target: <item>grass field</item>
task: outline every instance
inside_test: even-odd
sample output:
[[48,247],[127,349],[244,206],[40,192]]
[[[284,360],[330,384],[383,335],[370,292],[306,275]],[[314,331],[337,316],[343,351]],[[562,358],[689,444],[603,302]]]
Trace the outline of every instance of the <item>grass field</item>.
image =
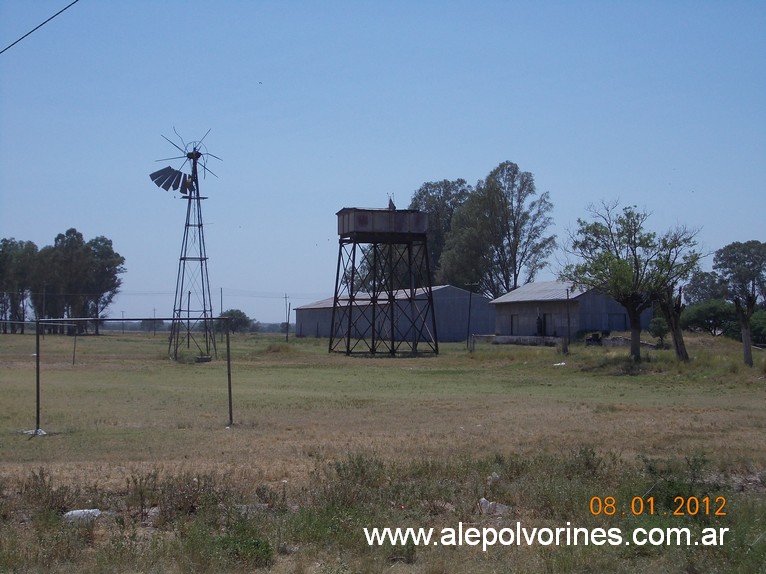
[[[35,336],[0,336],[0,572],[245,572],[257,567],[285,573],[400,572],[766,572],[766,358],[756,351],[756,368],[741,366],[741,347],[735,342],[705,337],[690,337],[691,364],[678,364],[669,351],[648,351],[639,367],[626,360],[627,351],[573,345],[567,357],[553,348],[480,345],[470,355],[461,344],[441,344],[439,356],[376,358],[327,354],[327,340],[248,336],[232,337],[233,425],[229,427],[226,360],[202,364],[177,364],[166,359],[167,344],[161,336],[113,333],[79,339],[68,337],[47,335],[41,343],[41,427],[48,435],[32,437],[22,432],[35,428]],[[475,547],[366,545],[363,527],[457,527],[460,522],[478,527],[527,527],[642,528],[688,527],[696,535],[705,527],[727,527],[730,533],[722,546],[550,545]],[[725,517],[702,511],[671,517],[676,497],[725,501]],[[65,511],[95,507],[105,512],[94,522],[68,524]],[[591,499],[616,498],[617,510],[613,516],[592,514]],[[658,511],[636,515],[628,507],[634,497],[653,498]],[[482,497],[505,506],[503,514],[482,514],[477,503]]]

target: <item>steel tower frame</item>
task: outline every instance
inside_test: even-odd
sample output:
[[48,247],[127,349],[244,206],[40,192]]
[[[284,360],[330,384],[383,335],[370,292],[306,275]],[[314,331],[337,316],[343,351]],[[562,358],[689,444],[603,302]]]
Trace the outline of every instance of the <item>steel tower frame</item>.
[[200,196],[198,174],[198,162],[202,155],[196,147],[185,155],[191,162],[192,172],[187,184],[188,192],[184,198],[187,202],[186,218],[178,268],[168,351],[170,357],[174,360],[178,360],[179,350],[185,344],[189,350],[193,343],[199,353],[195,359],[199,362],[209,361],[217,352],[214,331],[214,323],[208,271],[201,201],[208,198]]
[[387,354],[428,352],[438,354],[438,344],[426,233],[345,233],[340,236],[329,348],[329,352]]

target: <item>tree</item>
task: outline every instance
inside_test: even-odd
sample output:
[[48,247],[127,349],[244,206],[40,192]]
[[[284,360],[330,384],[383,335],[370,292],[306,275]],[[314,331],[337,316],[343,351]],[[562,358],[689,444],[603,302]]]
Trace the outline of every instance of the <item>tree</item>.
[[425,182],[412,196],[409,208],[419,210],[428,214],[428,228],[427,237],[430,266],[435,275],[441,265],[441,258],[445,245],[447,236],[451,230],[453,216],[458,207],[464,203],[466,199],[473,190],[462,178],[452,181],[446,180],[435,182]]
[[36,318],[43,319],[64,317],[62,306],[61,290],[59,286],[60,278],[55,268],[55,257],[56,253],[53,246],[48,245],[40,249],[35,260],[32,276],[32,293],[30,299]]
[[[230,309],[220,314],[223,317],[228,317],[229,319],[228,324],[230,332],[234,333],[239,332],[250,332],[252,321],[244,312],[238,309]],[[224,324],[218,324],[217,329],[222,332],[224,329]]]
[[86,248],[89,252],[89,267],[88,272],[84,279],[83,289],[86,294],[84,316],[91,316],[95,318],[96,334],[98,334],[99,319],[103,315],[103,311],[111,304],[121,285],[123,280],[118,276],[125,272],[124,263],[126,259],[114,251],[112,241],[103,236],[99,236],[86,243]]
[[478,284],[478,291],[492,297],[498,297],[516,288],[521,284],[530,282],[545,265],[556,244],[555,235],[547,235],[546,231],[552,223],[551,211],[553,207],[547,192],[537,197],[533,174],[522,172],[515,163],[507,161],[492,170],[484,181],[479,181],[474,191],[456,211],[442,257],[442,278],[453,284]]
[[695,250],[697,230],[692,230],[684,226],[678,226],[660,237],[658,241],[657,254],[654,265],[655,279],[654,296],[660,310],[666,321],[672,337],[675,353],[678,359],[682,361],[688,361],[689,357],[684,341],[681,323],[681,317],[684,307],[682,300],[682,288],[678,286],[690,277],[697,269],[701,255]]
[[26,318],[26,311],[29,292],[31,288],[32,275],[37,254],[37,247],[33,242],[16,240],[12,238],[0,240],[0,319],[3,323],[3,333],[7,332],[9,324],[11,333],[24,333],[24,322]]
[[475,224],[476,220],[486,215],[480,210],[482,204],[472,196],[456,211],[453,218],[452,226],[447,238],[440,262],[440,268],[437,274],[437,282],[443,284],[450,284],[462,287],[469,285],[478,286],[478,292],[492,295],[495,291],[487,280],[489,276],[489,248],[485,230],[481,227]]
[[734,242],[716,251],[714,258],[713,268],[719,275],[727,287],[726,299],[734,303],[736,314],[740,324],[743,347],[743,360],[746,365],[753,367],[752,346],[753,345],[751,319],[756,309],[759,296],[766,299],[766,243],[755,240],[744,242]]
[[[619,211],[617,202],[602,202],[600,206],[587,208],[594,221],[577,220],[578,229],[570,234],[569,253],[579,258],[581,262],[566,265],[560,274],[560,279],[583,287],[596,289],[610,296],[627,310],[631,331],[631,355],[635,361],[640,361],[641,314],[656,302],[667,305],[671,303],[677,284],[691,274],[698,264],[699,255],[694,249],[696,232],[681,228],[670,231],[661,236],[644,228],[649,214],[630,205]],[[669,321],[677,355],[681,347],[674,338],[683,334],[675,331]]]
[[60,293],[64,306],[64,317],[86,317],[87,297],[84,286],[90,267],[90,256],[82,234],[74,228],[70,228],[66,233],[57,235],[54,242],[54,262],[56,273],[60,280]]
[[737,323],[737,315],[733,304],[720,299],[711,299],[687,306],[681,316],[681,327],[684,329],[704,331],[715,337],[723,334],[730,330],[730,326]]
[[721,278],[717,273],[698,270],[693,272],[684,288],[684,299],[687,305],[693,305],[711,300],[726,300],[727,289]]

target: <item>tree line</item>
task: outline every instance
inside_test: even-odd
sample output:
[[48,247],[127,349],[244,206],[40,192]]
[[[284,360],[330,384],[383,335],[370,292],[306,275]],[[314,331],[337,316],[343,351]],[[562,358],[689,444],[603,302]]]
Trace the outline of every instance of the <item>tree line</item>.
[[[36,319],[63,319],[81,317],[103,318],[123,282],[120,277],[125,271],[125,258],[115,251],[111,240],[101,235],[88,241],[74,227],[56,236],[53,244],[38,249],[35,243],[12,238],[0,240],[0,323],[3,333],[23,333],[24,325],[32,316]],[[63,332],[66,328],[62,324],[48,330]],[[87,329],[86,324],[78,324],[77,329],[81,332]],[[98,333],[98,322],[94,321],[95,328]]]

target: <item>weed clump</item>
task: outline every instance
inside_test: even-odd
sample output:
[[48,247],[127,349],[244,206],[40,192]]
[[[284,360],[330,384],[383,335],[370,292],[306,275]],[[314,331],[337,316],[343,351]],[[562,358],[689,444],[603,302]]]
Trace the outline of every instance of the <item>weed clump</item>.
[[30,511],[34,514],[46,514],[51,513],[61,515],[74,506],[79,497],[79,488],[66,485],[54,486],[53,480],[43,467],[36,471],[32,471],[21,486],[21,496],[29,506]]

